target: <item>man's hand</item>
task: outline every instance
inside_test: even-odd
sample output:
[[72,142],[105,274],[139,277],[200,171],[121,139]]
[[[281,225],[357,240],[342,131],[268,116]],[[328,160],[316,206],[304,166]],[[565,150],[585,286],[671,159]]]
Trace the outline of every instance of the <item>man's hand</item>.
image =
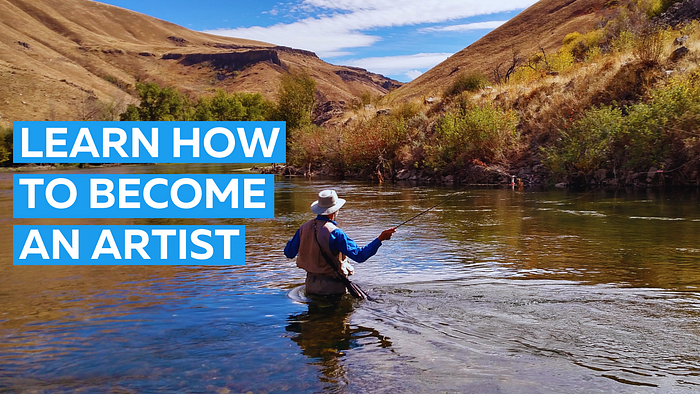
[[378,238],[381,241],[389,240],[393,234],[397,231],[396,227],[392,227],[383,231]]

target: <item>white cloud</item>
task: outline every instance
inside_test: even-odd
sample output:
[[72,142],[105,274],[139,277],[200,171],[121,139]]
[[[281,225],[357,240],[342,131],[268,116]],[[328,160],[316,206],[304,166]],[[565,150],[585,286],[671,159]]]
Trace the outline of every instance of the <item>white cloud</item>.
[[502,25],[508,21],[486,21],[484,22],[478,22],[465,24],[453,25],[441,27],[431,27],[420,29],[418,31],[425,32],[455,32],[476,30],[483,29],[494,29]]
[[336,25],[331,18],[316,19],[311,18],[288,24],[278,24],[267,27],[258,26],[247,28],[210,30],[209,33],[232,37],[252,39],[295,48],[315,51],[320,57],[330,57],[339,53],[343,54],[345,48],[365,47],[370,46],[378,41],[381,37],[365,34]]
[[417,70],[410,70],[406,72],[405,71],[405,75],[410,79],[408,80],[412,80],[422,75],[422,72]]
[[408,0],[398,3],[393,0],[304,0],[296,6],[310,12],[313,16],[287,24],[282,23],[267,27],[256,26],[244,28],[208,30],[209,33],[257,40],[314,51],[322,57],[326,54],[336,52],[350,48],[367,47],[377,42],[381,38],[370,33],[373,29],[431,23],[440,23],[453,20],[525,8],[536,2],[535,0],[486,1],[478,0],[445,0],[437,2],[422,0]]
[[380,57],[373,57],[342,61],[346,65],[364,68],[385,75],[398,75],[403,74],[413,79],[422,73],[417,69],[426,69],[431,68],[451,56],[451,53],[418,53],[420,54]]

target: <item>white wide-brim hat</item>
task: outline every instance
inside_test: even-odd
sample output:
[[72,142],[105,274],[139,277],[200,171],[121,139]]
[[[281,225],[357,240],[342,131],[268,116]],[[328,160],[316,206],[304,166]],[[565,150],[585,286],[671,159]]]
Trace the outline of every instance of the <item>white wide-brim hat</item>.
[[318,200],[311,204],[311,211],[318,215],[329,215],[337,211],[345,204],[346,200],[339,198],[334,190],[324,190],[318,193]]

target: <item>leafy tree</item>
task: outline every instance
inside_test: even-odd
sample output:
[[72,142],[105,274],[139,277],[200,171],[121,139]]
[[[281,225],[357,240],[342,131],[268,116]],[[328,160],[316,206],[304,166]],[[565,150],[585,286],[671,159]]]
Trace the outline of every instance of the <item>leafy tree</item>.
[[246,118],[243,120],[254,121],[262,121],[273,118],[272,113],[274,110],[274,104],[264,99],[260,93],[236,93],[237,96],[246,109]]
[[139,93],[141,101],[140,106],[129,105],[126,111],[120,115],[120,120],[125,121],[159,121],[188,120],[191,107],[186,97],[172,87],[161,87],[155,83],[150,82],[148,83],[137,83],[136,88]]
[[265,101],[261,94],[257,93],[227,93],[223,90],[219,90],[214,97],[201,97],[195,106],[194,119],[202,121],[258,121],[265,120],[269,111],[271,104]]
[[245,120],[246,114],[246,110],[241,102],[235,94],[227,94],[224,90],[219,90],[214,97],[201,97],[197,103],[194,116],[195,120],[206,121],[211,121],[215,120],[222,121],[236,121]]
[[277,120],[287,121],[287,130],[294,130],[311,124],[311,115],[315,102],[315,81],[307,74],[286,74],[282,78],[278,94],[279,95],[276,116]]
[[215,121],[260,121],[272,118],[274,105],[264,99],[260,93],[228,93],[219,89],[213,97],[200,97],[193,105],[183,94],[171,87],[161,87],[154,83],[138,83],[136,87],[139,93],[141,101],[139,105],[129,105],[124,113],[119,116],[121,121],[159,121],[182,120]]

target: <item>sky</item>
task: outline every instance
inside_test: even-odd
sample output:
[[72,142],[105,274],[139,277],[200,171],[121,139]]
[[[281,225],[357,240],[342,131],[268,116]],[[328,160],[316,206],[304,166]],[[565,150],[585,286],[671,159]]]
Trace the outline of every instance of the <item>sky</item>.
[[333,64],[360,67],[403,82],[408,82],[491,31],[537,1],[533,0],[406,0],[402,1],[382,0],[293,0],[282,2],[271,0],[245,1],[215,0],[102,0],[102,2],[142,13],[195,30],[225,36],[252,39],[315,52],[322,59]]

